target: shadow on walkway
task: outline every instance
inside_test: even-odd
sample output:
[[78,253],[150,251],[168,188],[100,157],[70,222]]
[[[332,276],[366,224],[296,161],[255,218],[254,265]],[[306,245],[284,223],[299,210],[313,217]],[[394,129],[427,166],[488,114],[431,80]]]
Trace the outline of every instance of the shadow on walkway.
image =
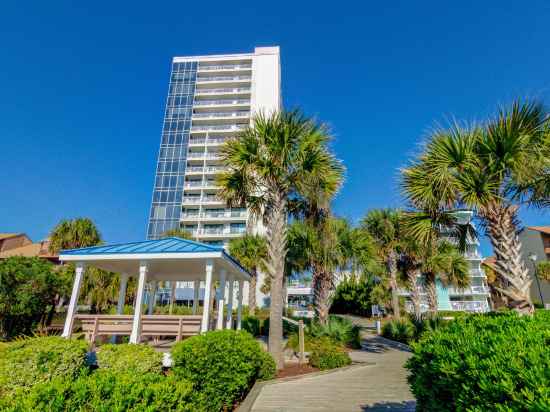
[[382,353],[386,352],[391,349],[400,351],[405,352],[411,352],[410,348],[407,345],[384,338],[380,336],[370,336],[364,340],[363,338],[361,350],[372,353]]
[[361,406],[361,410],[364,412],[414,412],[416,407],[416,402],[414,401],[392,402],[388,401],[388,402],[383,401],[366,406]]

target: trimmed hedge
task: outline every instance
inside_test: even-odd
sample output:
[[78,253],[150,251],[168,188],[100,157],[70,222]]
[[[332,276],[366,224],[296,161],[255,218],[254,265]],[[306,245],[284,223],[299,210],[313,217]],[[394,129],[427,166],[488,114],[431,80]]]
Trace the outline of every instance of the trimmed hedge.
[[342,346],[330,338],[325,336],[326,337],[317,338],[310,342],[311,351],[309,359],[310,366],[316,367],[322,370],[338,368],[351,364],[351,359],[348,354]]
[[4,348],[0,357],[0,398],[18,390],[27,391],[37,384],[47,382],[57,377],[69,380],[76,379],[79,375],[88,370],[86,363],[86,357],[88,346],[86,342],[79,340],[71,340],[55,337],[37,337],[18,340],[11,343]]
[[409,383],[418,403],[418,410],[427,411],[514,411],[518,410],[541,411],[550,411],[550,311],[539,311],[533,317],[527,316],[520,317],[514,313],[482,315],[474,315],[454,320],[445,327],[424,334],[418,342],[412,344],[413,354],[406,366],[410,371]]
[[411,342],[415,337],[416,333],[416,329],[414,325],[410,320],[404,318],[400,319],[392,320],[383,325],[382,330],[382,336],[393,340],[407,344]]
[[246,331],[221,330],[208,332],[202,335],[194,336],[175,345],[172,350],[172,370],[175,375],[191,382],[209,411],[218,411],[224,408],[231,409],[236,401],[242,399],[249,389],[258,378],[269,379],[274,377],[275,365],[274,361],[270,355],[265,353],[258,342]]
[[163,355],[150,346],[142,344],[138,345],[134,344],[108,344],[99,347],[96,353],[98,366],[102,369],[110,369],[117,372],[129,372],[139,374],[151,372],[159,374],[162,370],[162,361]]
[[88,376],[84,375],[74,381],[58,377],[49,382],[39,384],[35,386],[28,392],[19,391],[12,397],[0,398],[0,409],[4,411],[18,412],[37,411],[87,411],[91,412],[124,411],[206,411],[208,410],[194,399],[193,386],[189,383],[174,377],[151,373],[139,374],[109,370],[97,370]]

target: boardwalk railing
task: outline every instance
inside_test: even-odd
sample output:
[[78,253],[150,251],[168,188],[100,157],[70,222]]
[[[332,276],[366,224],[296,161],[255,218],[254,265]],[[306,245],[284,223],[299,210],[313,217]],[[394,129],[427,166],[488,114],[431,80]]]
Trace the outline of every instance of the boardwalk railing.
[[[201,319],[201,315],[142,315],[141,336],[174,336],[178,342],[184,337],[194,336],[200,334]],[[81,324],[87,340],[94,344],[96,338],[101,335],[118,336],[130,335],[132,330],[133,315],[76,315],[75,318],[79,320]]]
[[303,320],[296,321],[296,320],[285,317],[282,317],[283,321],[286,321],[294,325],[298,326],[299,338],[299,354],[300,364],[306,363],[305,362],[305,352],[304,331],[304,325]]

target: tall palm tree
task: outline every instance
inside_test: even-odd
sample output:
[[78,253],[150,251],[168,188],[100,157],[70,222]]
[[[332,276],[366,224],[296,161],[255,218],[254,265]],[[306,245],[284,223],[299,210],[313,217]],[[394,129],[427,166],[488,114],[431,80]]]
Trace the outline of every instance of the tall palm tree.
[[[261,113],[254,117],[251,126],[234,138],[226,142],[221,150],[221,156],[228,171],[220,176],[219,183],[222,188],[220,194],[230,206],[247,206],[254,216],[261,219],[266,228],[266,234],[268,246],[267,272],[271,281],[271,291],[269,349],[276,361],[278,368],[283,368],[282,336],[283,292],[289,207],[289,201],[303,195],[313,183],[325,176],[332,176],[335,171],[342,171],[342,166],[329,150],[327,146],[330,137],[325,126],[305,117],[297,111],[283,111],[268,115]],[[335,193],[339,187],[338,182],[328,182],[325,186],[327,193]]]
[[256,294],[258,269],[265,271],[266,267],[265,262],[268,256],[267,245],[265,238],[259,235],[247,234],[239,238],[231,240],[229,244],[229,253],[234,257],[250,272],[251,276],[248,299],[248,307],[250,312],[254,314],[256,307]]
[[193,240],[193,235],[188,231],[184,229],[180,228],[174,228],[176,229],[171,229],[163,233],[162,236],[163,238],[170,237],[177,237],[182,239]]
[[296,221],[289,227],[288,236],[288,244],[291,255],[301,255],[301,265],[300,270],[312,270],[312,287],[314,295],[314,306],[318,322],[323,325],[328,322],[328,318],[332,295],[334,290],[335,271],[346,268],[351,258],[352,247],[351,242],[351,230],[348,223],[343,219],[330,217],[322,219],[322,224],[316,225],[309,221]]
[[508,301],[508,306],[522,313],[533,313],[534,308],[529,293],[531,279],[521,256],[521,246],[517,235],[519,227],[518,210],[523,205],[547,207],[550,203],[550,139],[548,114],[540,104],[516,101],[507,109],[501,109],[495,118],[480,126],[465,128],[455,124],[447,130],[437,130],[428,142],[423,153],[408,167],[403,170],[403,192],[415,207],[422,209],[449,209],[467,207],[475,210],[482,221],[496,256],[495,270],[505,286],[500,290]]
[[54,228],[50,234],[50,241],[49,248],[50,252],[55,254],[64,249],[68,249],[88,247],[97,245],[101,243],[101,236],[97,228],[91,219],[87,218],[78,218],[74,219],[65,219],[59,222]]
[[387,274],[389,278],[389,285],[391,293],[391,303],[392,311],[395,317],[400,318],[400,313],[399,300],[397,279],[398,271],[397,265],[402,245],[402,235],[400,225],[401,214],[398,210],[388,209],[373,209],[362,219],[361,226],[365,231],[369,233],[377,244],[381,259],[385,262]]

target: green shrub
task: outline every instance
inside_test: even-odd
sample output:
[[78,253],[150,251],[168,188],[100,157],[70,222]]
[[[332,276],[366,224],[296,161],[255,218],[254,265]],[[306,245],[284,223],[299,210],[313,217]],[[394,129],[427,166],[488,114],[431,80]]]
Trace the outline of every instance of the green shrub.
[[447,326],[424,334],[418,342],[412,344],[413,355],[406,365],[410,372],[409,383],[418,403],[418,409],[425,411],[490,411],[514,411],[518,410],[541,411],[550,411],[550,313],[538,312],[532,317],[526,316],[520,317],[513,313],[482,315],[472,315],[449,322]]
[[268,379],[272,377],[267,375],[269,368],[266,363],[266,358],[260,345],[247,331],[221,330],[208,332],[202,335],[194,336],[175,345],[172,350],[173,371],[175,375],[191,382],[204,400],[209,411],[218,411],[224,408],[231,409],[236,401],[240,400],[258,378]]
[[11,343],[2,352],[0,359],[0,398],[18,389],[27,390],[39,383],[48,381],[56,377],[62,377],[70,381],[88,369],[86,365],[86,357],[88,346],[86,342],[79,340],[66,339],[59,337],[34,337],[15,341]]
[[206,411],[205,407],[198,403],[193,393],[192,384],[174,377],[151,373],[139,374],[109,370],[97,370],[91,374],[82,376],[74,381],[62,378],[57,378],[49,382],[36,385],[29,393],[18,392],[13,398],[5,398],[0,400],[0,409],[16,412],[39,411],[86,411],[90,412],[125,411]]
[[247,316],[242,319],[241,328],[246,331],[248,332],[254,336],[259,336],[260,334],[260,320],[254,316]]
[[261,359],[260,368],[258,372],[258,380],[268,380],[273,379],[276,375],[277,371],[276,364],[271,354],[267,352],[262,350],[261,355]]
[[318,338],[310,342],[311,350],[309,360],[310,365],[318,368],[322,370],[338,368],[351,364],[351,359],[343,346],[334,341],[330,338],[325,336],[325,337]]
[[400,342],[408,344],[410,342],[414,339],[416,331],[414,326],[410,320],[406,319],[397,319],[387,322],[382,328],[382,336]]
[[334,341],[338,342],[350,348],[357,349],[361,347],[360,331],[360,327],[352,324],[352,322],[347,319],[336,316],[330,316],[327,325],[321,325],[317,323],[312,323],[308,328],[308,335],[315,338],[319,337],[328,336]]
[[140,344],[141,345],[131,344],[108,344],[100,347],[97,351],[97,359],[99,368],[104,369],[110,369],[114,371],[121,372],[125,371],[139,374],[151,372],[159,374],[162,370],[162,353],[156,351],[151,346]]

